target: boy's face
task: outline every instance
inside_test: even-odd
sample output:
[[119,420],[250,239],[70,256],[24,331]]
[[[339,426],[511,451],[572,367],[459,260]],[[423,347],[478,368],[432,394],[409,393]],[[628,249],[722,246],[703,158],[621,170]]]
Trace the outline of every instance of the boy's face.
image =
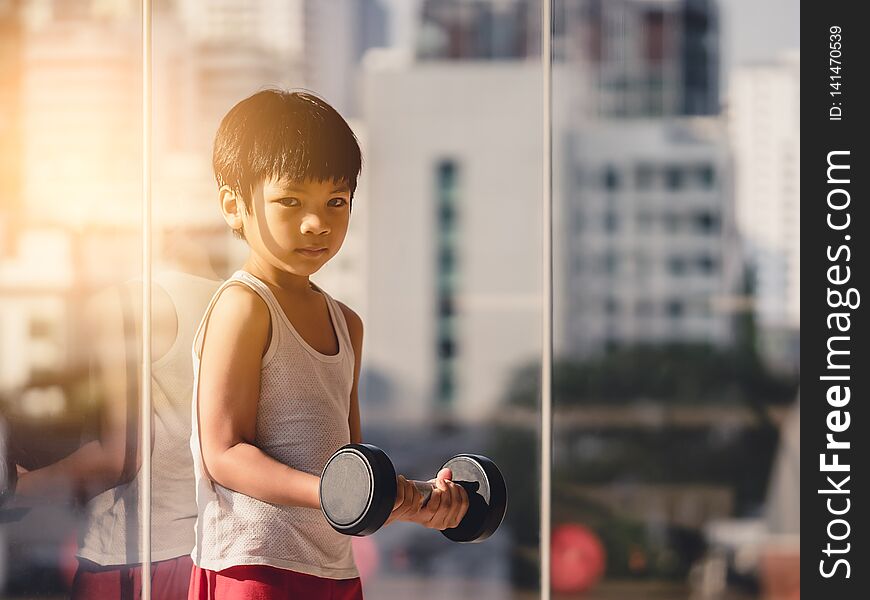
[[252,250],[275,267],[300,276],[307,276],[316,272],[337,253],[342,245],[348,229],[350,213],[350,191],[347,185],[342,183],[312,181],[292,182],[271,177],[253,188],[251,214],[242,213],[245,236]]

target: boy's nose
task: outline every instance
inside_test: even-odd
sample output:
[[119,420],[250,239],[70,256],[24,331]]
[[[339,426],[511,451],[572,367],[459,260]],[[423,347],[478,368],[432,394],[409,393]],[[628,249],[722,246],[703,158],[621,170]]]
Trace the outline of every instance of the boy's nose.
[[321,234],[329,232],[328,224],[319,216],[315,214],[308,214],[303,219],[301,225],[301,233]]

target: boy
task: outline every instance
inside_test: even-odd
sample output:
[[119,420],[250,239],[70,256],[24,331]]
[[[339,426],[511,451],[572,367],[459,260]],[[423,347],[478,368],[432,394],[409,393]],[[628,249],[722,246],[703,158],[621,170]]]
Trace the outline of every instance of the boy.
[[[361,166],[360,148],[349,126],[331,106],[313,94],[266,89],[238,103],[222,120],[215,139],[213,162],[223,216],[235,235],[249,244],[247,263],[220,287],[207,310],[193,345],[194,374],[192,448],[197,489],[198,516],[189,598],[362,598],[362,592],[349,538],[332,530],[319,510],[319,474],[331,454],[345,443],[362,441],[357,393],[361,358],[363,327],[358,315],[308,280],[341,248],[348,227],[352,200]],[[400,475],[396,504],[388,522],[406,519],[438,530],[456,526],[468,508],[468,496],[445,468],[432,483],[435,489],[425,508],[419,491]]]

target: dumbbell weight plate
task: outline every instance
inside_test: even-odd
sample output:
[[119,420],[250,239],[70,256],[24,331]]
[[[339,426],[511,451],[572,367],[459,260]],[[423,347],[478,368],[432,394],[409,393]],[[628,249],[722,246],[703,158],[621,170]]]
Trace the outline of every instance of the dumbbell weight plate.
[[451,468],[454,481],[463,485],[469,496],[469,510],[458,527],[441,531],[447,538],[456,542],[474,543],[482,541],[489,537],[497,530],[505,515],[507,503],[507,491],[504,477],[494,462],[481,455],[464,454],[453,457],[440,468]]
[[366,444],[350,444],[343,447],[330,458],[323,471],[320,482],[320,501],[323,514],[332,527],[343,534],[361,536],[369,535],[381,527],[390,515],[397,494],[395,469],[387,455],[377,447]]

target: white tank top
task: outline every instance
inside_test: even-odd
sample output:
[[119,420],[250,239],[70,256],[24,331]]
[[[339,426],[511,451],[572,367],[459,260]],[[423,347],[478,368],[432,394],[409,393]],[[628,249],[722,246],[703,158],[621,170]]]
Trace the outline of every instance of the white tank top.
[[[204,330],[213,305],[227,285],[246,285],[262,298],[269,309],[272,327],[271,342],[261,362],[260,393],[254,444],[270,456],[295,469],[319,476],[331,455],[350,440],[348,419],[354,367],[354,356],[344,316],[338,303],[319,288],[326,300],[331,321],[339,343],[337,355],[325,355],[312,348],[293,327],[271,290],[261,280],[240,269],[215,293],[194,339],[193,352],[194,381],[192,415],[196,424],[199,368]],[[197,504],[196,543],[191,555],[195,564],[202,568],[216,571],[237,565],[267,565],[331,579],[358,578],[350,538],[333,530],[319,509],[278,505],[264,502],[214,483],[204,472],[197,428],[191,429],[190,446],[194,459]]]
[[[192,461],[189,451],[190,425],[190,400],[193,383],[193,374],[189,351],[196,328],[219,282],[180,272],[158,272],[152,279],[167,292],[175,309],[177,320],[177,333],[171,348],[161,357],[152,363],[152,391],[154,444],[152,453],[151,560],[156,562],[189,554],[194,544],[194,526],[196,515]],[[84,525],[79,541],[79,556],[104,566],[138,564],[143,562],[140,550],[140,522],[139,498],[141,475],[141,471],[131,482],[108,490],[92,498],[85,507]],[[138,399],[138,387],[135,382],[131,391]]]

